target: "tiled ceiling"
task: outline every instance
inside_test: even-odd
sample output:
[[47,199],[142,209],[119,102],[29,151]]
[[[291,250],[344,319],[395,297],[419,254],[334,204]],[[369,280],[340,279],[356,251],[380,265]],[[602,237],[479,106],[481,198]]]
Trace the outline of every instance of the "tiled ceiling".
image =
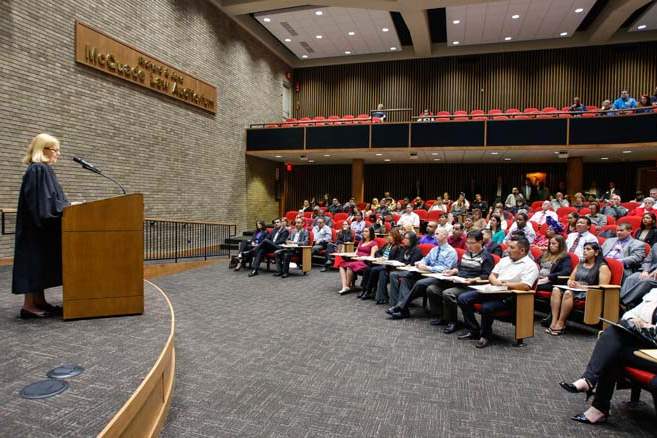
[[632,23],[628,29],[631,32],[639,32],[653,30],[657,30],[657,2],[653,2],[651,6],[647,9],[646,9],[644,13],[640,15],[638,19]]
[[449,7],[446,8],[447,26],[447,41],[449,46],[462,45],[473,45],[572,37],[597,0],[508,0]]
[[254,18],[282,43],[286,47],[300,59],[307,59],[369,54],[396,51],[401,50],[401,45],[389,11],[335,7],[304,7],[265,12],[254,14]]

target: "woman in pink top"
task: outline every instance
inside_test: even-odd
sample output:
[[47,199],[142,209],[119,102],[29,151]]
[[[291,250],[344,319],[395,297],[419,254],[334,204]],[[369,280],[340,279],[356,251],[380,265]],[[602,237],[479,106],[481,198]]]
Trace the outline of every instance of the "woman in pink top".
[[[342,294],[349,292],[355,276],[355,274],[367,268],[367,264],[363,261],[351,260],[344,260],[339,264],[339,269],[342,287],[339,293]],[[363,237],[357,248],[356,252],[357,256],[374,256],[378,248],[376,243],[374,231],[371,227],[368,227],[363,230]]]

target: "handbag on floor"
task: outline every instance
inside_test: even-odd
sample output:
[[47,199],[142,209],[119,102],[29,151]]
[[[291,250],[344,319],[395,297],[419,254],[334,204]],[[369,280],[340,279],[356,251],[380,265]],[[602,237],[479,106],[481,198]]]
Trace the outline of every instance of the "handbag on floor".
[[240,261],[240,258],[238,257],[239,256],[233,255],[230,260],[229,262],[228,269],[234,269]]

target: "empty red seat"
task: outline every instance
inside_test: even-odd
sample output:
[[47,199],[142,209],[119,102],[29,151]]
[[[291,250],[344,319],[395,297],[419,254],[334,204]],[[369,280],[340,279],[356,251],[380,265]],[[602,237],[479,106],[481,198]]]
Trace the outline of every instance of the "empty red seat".
[[283,126],[288,127],[293,127],[298,125],[294,122],[298,122],[296,118],[287,118]]
[[278,124],[270,123],[265,125],[265,128],[278,128],[279,126]]
[[553,118],[557,117],[557,115],[558,109],[554,107],[545,107],[537,117],[538,118]]
[[331,115],[327,117],[327,124],[330,125],[340,125],[343,123],[339,121],[341,117],[337,115]]
[[561,112],[559,115],[560,118],[570,118],[571,116],[570,111],[569,113],[570,109],[569,105],[561,108]]
[[456,110],[458,111],[454,111],[453,116],[454,116],[453,119],[456,120],[469,120],[467,111],[461,110]]
[[626,216],[622,217],[617,220],[617,224],[628,223],[632,226],[632,230],[634,231],[639,228],[641,224],[642,218],[641,216]]
[[354,115],[350,114],[346,114],[342,116],[343,122],[343,123],[348,124],[352,124],[354,123],[353,119],[355,118]]
[[312,126],[312,119],[309,117],[303,117],[299,119],[299,126]]
[[558,216],[558,217],[562,217],[566,216],[572,212],[576,212],[577,211],[576,208],[572,207],[559,207],[556,212]]
[[487,120],[487,118],[484,111],[479,109],[475,109],[477,110],[473,110],[470,112],[470,116],[472,120],[479,120],[479,121],[483,120]]
[[435,117],[434,121],[442,122],[451,120],[450,119],[450,112],[446,111],[440,111],[436,113],[436,119]]
[[369,114],[366,114],[362,113],[357,115],[357,123],[360,124],[366,124],[370,123],[370,118]]
[[506,120],[509,118],[508,117],[504,115],[500,115],[503,113],[501,109],[492,109],[488,111],[488,115],[491,116],[493,120]]
[[382,123],[382,119],[377,117],[372,117],[372,123]]

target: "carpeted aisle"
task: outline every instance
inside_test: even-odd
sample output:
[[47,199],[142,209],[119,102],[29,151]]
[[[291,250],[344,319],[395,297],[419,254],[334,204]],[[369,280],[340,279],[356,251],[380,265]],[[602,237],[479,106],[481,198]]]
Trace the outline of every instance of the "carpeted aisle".
[[163,437],[267,436],[278,437],[326,436],[443,437],[615,436],[652,437],[657,423],[650,396],[644,393],[642,399],[650,402],[631,409],[622,404],[629,399],[629,391],[618,392],[610,424],[594,427],[576,424],[568,418],[585,409],[584,396],[566,393],[558,387],[559,380],[578,378],[595,343],[592,334],[572,331],[562,338],[548,337],[537,324],[536,337],[527,340],[527,348],[511,348],[512,326],[496,322],[493,330],[501,337],[489,348],[477,351],[470,341],[459,341],[455,335],[446,335],[430,325],[421,308],[413,308],[414,318],[401,321],[389,320],[382,306],[338,294],[338,274],[314,271],[305,277],[276,278],[266,273],[247,279],[246,272],[232,273],[222,264],[155,280],[171,298],[176,316],[177,374],[173,402]]

